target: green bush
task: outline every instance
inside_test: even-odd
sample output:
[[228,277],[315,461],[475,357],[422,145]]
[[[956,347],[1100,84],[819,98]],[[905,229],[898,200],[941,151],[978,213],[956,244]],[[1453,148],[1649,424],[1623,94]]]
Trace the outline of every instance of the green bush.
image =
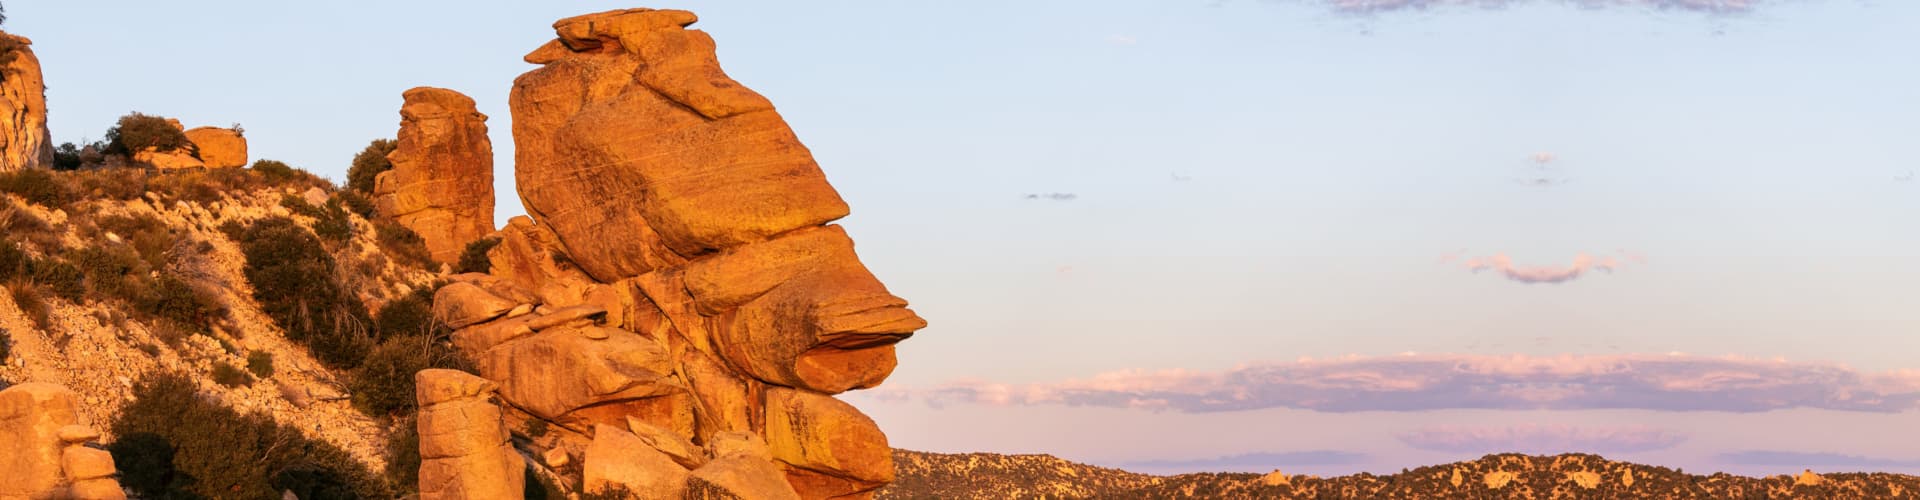
[[[297,429],[276,422],[262,414],[243,414],[199,397],[191,377],[176,373],[155,373],[134,384],[134,401],[124,408],[111,425],[112,434],[122,438],[109,446],[123,478],[134,478],[125,485],[149,498],[187,497],[226,498],[280,498],[282,491],[291,491],[300,498],[392,498],[392,493],[381,478],[356,461],[345,451],[325,442],[309,439]],[[167,450],[171,450],[171,460],[163,460]]]
[[81,151],[80,147],[71,142],[65,142],[54,149],[54,160],[50,168],[57,171],[72,171],[77,170],[82,166]]
[[220,385],[228,387],[238,387],[252,384],[252,380],[246,372],[224,361],[215,361],[213,365],[211,376],[213,380]]
[[135,310],[148,316],[168,320],[192,327],[201,332],[210,332],[219,319],[227,316],[228,312],[210,292],[194,285],[170,272],[163,272],[141,296],[133,298]]
[[17,195],[29,203],[49,208],[63,208],[73,197],[69,187],[48,170],[33,168],[27,168],[11,172],[0,172],[0,191]]
[[102,230],[114,233],[135,250],[150,269],[158,270],[165,267],[167,260],[166,253],[172,246],[175,239],[171,229],[161,220],[149,213],[132,216],[111,215],[99,218],[96,225]]
[[381,219],[374,221],[377,242],[382,251],[397,262],[421,269],[436,269],[438,265],[433,259],[422,238],[415,232],[391,220]]
[[394,419],[394,431],[389,436],[386,446],[387,467],[385,472],[389,482],[398,489],[409,492],[417,488],[418,482],[418,474],[423,460],[420,454],[417,422],[413,416]]
[[415,408],[415,393],[414,376],[418,371],[430,368],[428,346],[421,337],[395,339],[379,344],[366,359],[355,373],[349,386],[353,405],[371,416],[383,416],[412,413]]
[[380,338],[385,339],[413,336],[431,336],[435,334],[436,324],[433,317],[432,308],[433,294],[437,286],[417,288],[411,293],[394,299],[380,309],[376,315],[376,321]]
[[133,250],[123,245],[107,245],[78,249],[69,254],[74,266],[85,276],[85,282],[96,298],[124,298],[144,295],[145,289],[149,286],[145,283],[148,267]]
[[273,357],[271,353],[264,351],[251,351],[247,357],[247,367],[249,371],[259,378],[269,378],[274,374]]
[[375,188],[375,180],[378,174],[390,170],[393,166],[387,159],[387,155],[397,149],[397,142],[390,139],[376,139],[354,157],[348,172],[348,189],[371,195]]
[[322,362],[333,368],[350,369],[359,365],[373,342],[369,329],[373,324],[365,306],[354,293],[341,284],[336,273],[336,263],[311,232],[287,218],[274,217],[260,220],[242,228],[237,225],[223,227],[239,244],[246,258],[245,274],[254,288],[253,296],[267,315],[286,332],[288,339],[307,345]]
[[525,432],[526,436],[533,438],[539,438],[545,436],[549,431],[548,426],[545,420],[537,418],[533,418],[528,420]]
[[469,243],[465,248],[459,261],[456,271],[458,273],[488,273],[491,269],[491,264],[487,254],[502,241],[499,237],[490,236]]
[[375,204],[365,195],[355,190],[343,190],[332,194],[346,209],[366,219],[371,220],[375,218]]
[[198,150],[181,129],[177,128],[164,117],[143,114],[138,112],[132,112],[118,119],[117,124],[106,132],[107,153],[127,156],[151,148],[160,152],[184,150],[197,157]]
[[281,197],[280,204],[294,213],[315,219],[312,229],[315,234],[325,240],[337,243],[344,242],[351,238],[353,226],[350,219],[337,200],[331,200],[324,206],[314,206],[300,196],[288,194]]

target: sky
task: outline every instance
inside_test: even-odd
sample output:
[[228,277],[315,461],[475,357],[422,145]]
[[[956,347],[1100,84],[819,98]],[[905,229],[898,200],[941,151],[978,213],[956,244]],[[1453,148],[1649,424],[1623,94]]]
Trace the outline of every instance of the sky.
[[[1920,40],[1920,2],[1841,0],[1130,0],[987,2],[657,2],[698,12],[729,75],[772,99],[854,210],[844,223],[868,266],[932,324],[900,347],[900,367],[883,387],[841,396],[871,414],[899,448],[1045,454],[1150,472],[1281,469],[1304,473],[1386,472],[1500,451],[1596,451],[1611,458],[1748,474],[1867,469],[1920,472],[1920,245],[1920,158],[1911,148],[1920,110],[1920,70],[1909,61]],[[402,90],[442,86],[472,95],[490,118],[501,223],[523,212],[513,195],[508,89],[557,18],[637,5],[590,1],[178,2],[12,0],[4,29],[33,38],[47,78],[51,129],[57,141],[97,140],[116,117],[133,110],[179,118],[189,126],[243,124],[254,157],[279,159],[337,180],[368,140],[395,135]]]

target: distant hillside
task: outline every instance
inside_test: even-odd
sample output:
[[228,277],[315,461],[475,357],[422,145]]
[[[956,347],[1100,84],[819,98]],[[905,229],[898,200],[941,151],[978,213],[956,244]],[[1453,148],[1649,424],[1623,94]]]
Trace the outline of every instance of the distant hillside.
[[1811,499],[1920,499],[1920,477],[1878,473],[1853,473],[1782,475],[1759,478],[1718,474],[1707,476],[1687,474],[1668,468],[1612,461],[1593,455],[1530,456],[1515,454],[1488,455],[1477,460],[1417,468],[1390,475],[1360,474],[1330,478],[1286,474],[1208,473],[1156,476],[1074,463],[1046,455],[945,454],[895,450],[898,479],[878,496],[884,499],[1001,499],[1005,498],[1110,499],[1230,498],[1239,499],[1437,499],[1442,498],[1511,499],[1757,499],[1780,498]]

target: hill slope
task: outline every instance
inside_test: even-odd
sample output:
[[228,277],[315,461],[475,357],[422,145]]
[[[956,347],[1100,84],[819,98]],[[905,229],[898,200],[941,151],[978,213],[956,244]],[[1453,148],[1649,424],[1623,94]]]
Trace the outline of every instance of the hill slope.
[[1612,461],[1593,455],[1530,456],[1515,454],[1489,455],[1476,460],[1424,467],[1387,475],[1360,474],[1330,478],[1285,474],[1213,473],[1154,476],[1074,463],[1045,455],[945,454],[895,450],[898,479],[878,496],[887,499],[1031,498],[1146,499],[1201,498],[1424,499],[1457,498],[1572,499],[1720,499],[1724,498],[1877,499],[1920,498],[1920,477],[1878,473],[1854,473],[1783,475],[1758,478],[1720,474],[1706,476],[1686,474],[1669,468]]

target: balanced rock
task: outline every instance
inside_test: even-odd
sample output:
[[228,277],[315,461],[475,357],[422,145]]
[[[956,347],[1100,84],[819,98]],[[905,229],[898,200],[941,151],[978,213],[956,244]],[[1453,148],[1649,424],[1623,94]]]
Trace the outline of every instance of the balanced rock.
[[492,499],[519,498],[523,492],[525,463],[510,441],[499,407],[489,400],[496,386],[485,379],[454,370],[430,369],[416,373],[416,397],[420,410],[418,419],[419,447],[422,462],[419,478],[420,499]]
[[767,100],[724,75],[707,34],[686,28],[696,17],[685,11],[629,9],[563,19],[553,25],[557,37],[526,57],[540,67],[517,78],[511,96],[518,185],[530,216],[511,219],[488,255],[490,276],[456,276],[460,289],[436,294],[435,311],[463,311],[451,340],[499,390],[513,415],[554,424],[551,437],[534,440],[528,454],[553,457],[552,449],[585,450],[560,471],[579,475],[589,492],[624,488],[641,498],[869,498],[895,477],[888,440],[872,420],[831,395],[881,384],[896,366],[894,346],[927,324],[862,265],[845,230],[829,223],[849,213],[810,154]]
[[29,47],[32,41],[24,37],[0,32],[0,173],[41,166],[51,166],[53,159],[53,149],[49,139],[44,79],[38,59]]
[[115,478],[117,472],[110,454],[103,450],[90,447],[86,444],[99,437],[99,432],[85,425],[78,407],[77,395],[64,387],[40,383],[26,383],[0,390],[0,471],[5,471],[6,481],[0,481],[0,498],[70,498],[86,500],[122,500],[126,498]]
[[207,126],[184,130],[185,136],[198,148],[199,158],[207,168],[236,168],[246,166],[248,161],[247,141],[238,130],[234,129]]
[[394,167],[378,175],[375,181],[375,209],[420,235],[435,261],[455,264],[468,244],[494,232],[493,155],[485,123],[488,117],[478,112],[473,99],[449,89],[421,87],[405,91],[396,149],[386,157]]

